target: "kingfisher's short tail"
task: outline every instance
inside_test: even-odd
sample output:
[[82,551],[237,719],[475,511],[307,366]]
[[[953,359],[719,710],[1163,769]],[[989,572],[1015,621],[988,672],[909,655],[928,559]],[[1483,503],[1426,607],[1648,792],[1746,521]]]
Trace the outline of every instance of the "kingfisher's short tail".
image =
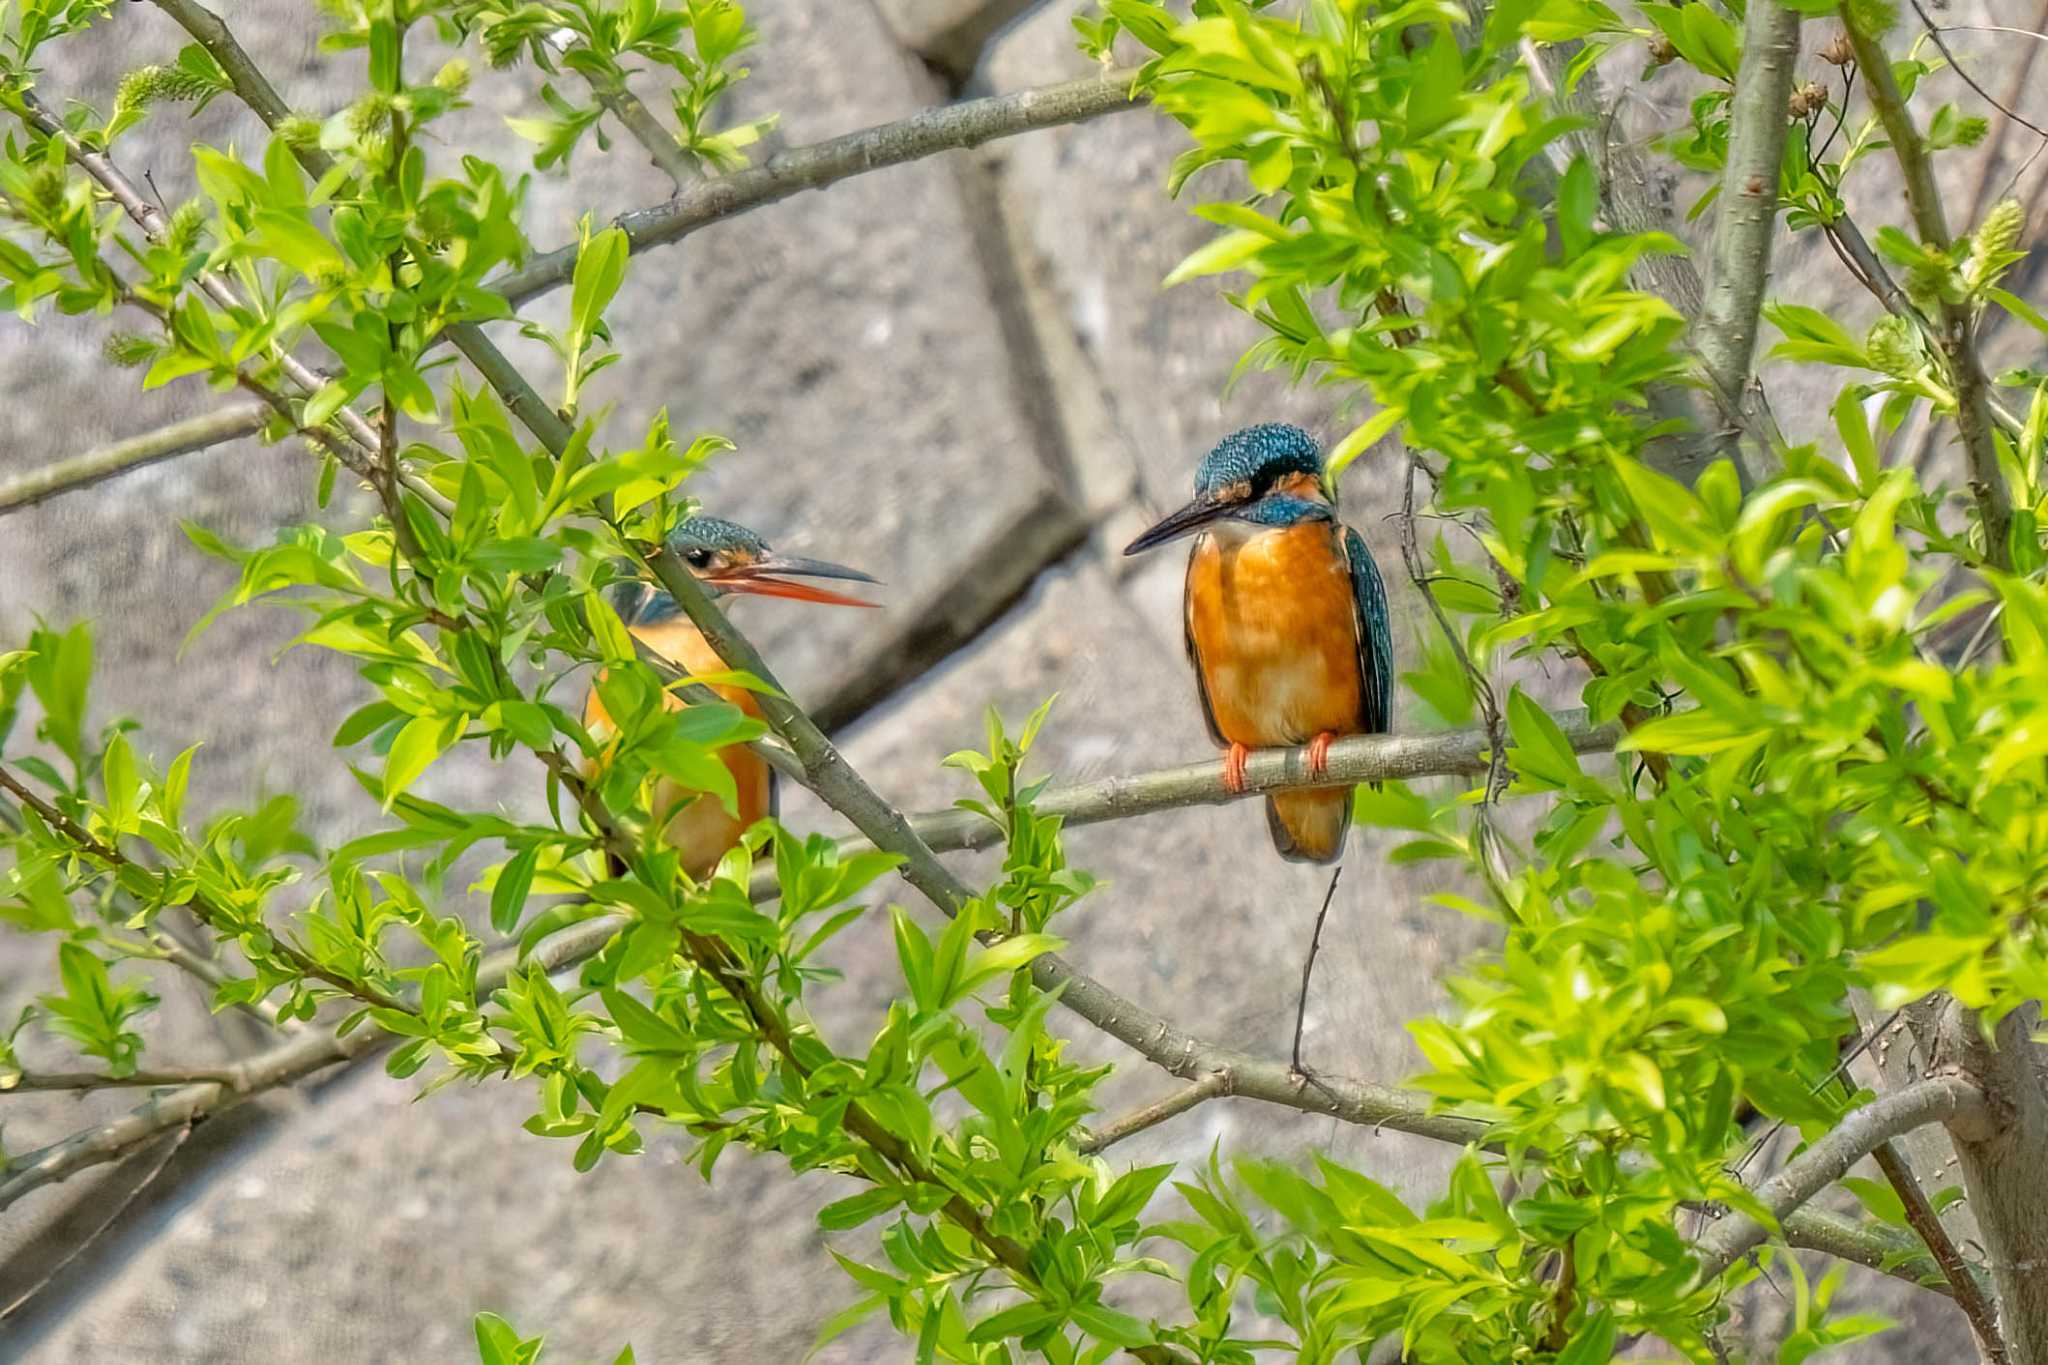
[[1266,798],[1266,812],[1273,841],[1280,855],[1290,861],[1327,864],[1340,857],[1351,818],[1352,794],[1350,788],[1323,788],[1276,792]]

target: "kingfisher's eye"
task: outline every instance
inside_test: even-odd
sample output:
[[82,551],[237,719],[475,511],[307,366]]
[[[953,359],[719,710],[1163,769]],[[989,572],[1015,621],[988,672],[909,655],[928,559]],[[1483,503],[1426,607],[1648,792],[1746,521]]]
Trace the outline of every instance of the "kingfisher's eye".
[[701,569],[709,566],[713,557],[708,550],[701,548],[692,548],[684,553],[685,560],[693,568]]

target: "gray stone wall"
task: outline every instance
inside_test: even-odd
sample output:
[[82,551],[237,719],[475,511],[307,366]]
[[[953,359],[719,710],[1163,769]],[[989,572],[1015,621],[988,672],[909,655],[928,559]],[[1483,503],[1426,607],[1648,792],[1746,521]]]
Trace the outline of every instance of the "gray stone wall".
[[[1180,130],[1146,111],[873,174],[711,228],[641,263],[612,323],[625,359],[596,384],[623,434],[665,404],[679,430],[721,430],[742,446],[692,487],[780,545],[863,565],[888,582],[886,610],[836,614],[769,602],[743,620],[800,696],[840,723],[850,757],[908,808],[942,807],[961,790],[938,756],[978,740],[986,702],[1015,716],[1060,691],[1044,762],[1074,780],[1186,759],[1208,751],[1180,649],[1178,557],[1120,558],[1128,534],[1182,497],[1199,453],[1232,427],[1282,417],[1333,437],[1347,428],[1328,396],[1259,373],[1226,383],[1257,330],[1205,284],[1162,292],[1157,281],[1208,233],[1161,193]],[[812,1212],[844,1191],[835,1176],[788,1178],[778,1162],[730,1153],[708,1188],[683,1161],[686,1142],[653,1130],[647,1155],[574,1175],[567,1150],[522,1133],[530,1096],[518,1086],[446,1090],[422,1102],[371,1065],[251,1104],[167,1147],[38,1193],[0,1220],[0,1303],[50,1281],[0,1332],[0,1358],[45,1362],[467,1360],[471,1314],[489,1308],[548,1335],[556,1360],[607,1358],[629,1340],[643,1362],[794,1360],[851,1288],[825,1255]],[[230,576],[185,542],[186,518],[245,543],[317,514],[302,452],[241,442],[160,466],[0,521],[0,640],[20,636],[35,615],[95,622],[101,662],[97,717],[134,714],[158,758],[203,741],[194,798],[201,809],[280,790],[301,794],[307,826],[339,841],[377,819],[325,742],[365,689],[336,659],[282,649],[294,621],[260,611],[231,614],[181,660],[177,642]],[[1203,1033],[1282,1053],[1323,874],[1279,862],[1255,807],[1237,805],[1075,832],[1073,857],[1109,882],[1068,925],[1077,962]],[[959,90],[1011,89],[1087,73],[1066,21],[1078,4],[951,0],[753,0],[762,39],[733,115],[783,111],[774,144],[798,144],[906,114]],[[1439,977],[1489,939],[1484,927],[1426,903],[1439,874],[1385,865],[1386,840],[1358,836],[1328,929],[1309,1017],[1310,1057],[1329,1070],[1396,1081],[1418,1065],[1401,1023],[1444,1007]],[[212,405],[216,397],[185,385],[110,400],[98,319],[0,327],[0,477]],[[1286,1154],[1321,1144],[1420,1202],[1452,1155],[1425,1141],[1225,1102],[1117,1149],[1118,1161],[1198,1158],[1212,1146]],[[663,197],[666,183],[623,141],[611,157],[581,156],[574,177],[536,176],[529,201],[535,241],[560,241],[584,211],[602,216]],[[151,6],[125,6],[46,74],[46,96],[107,99],[124,66],[170,57],[182,39]],[[298,108],[328,108],[310,3],[232,0],[220,7]],[[1859,1273],[1847,1297],[1907,1321],[1859,1359],[1960,1359],[1958,1322],[1939,1305]],[[1396,462],[1367,458],[1349,476],[1346,511],[1377,549],[1396,593],[1396,647],[1409,650],[1420,618],[1385,520],[1399,497]],[[184,137],[255,147],[262,129],[225,99],[193,122],[161,113],[122,159],[178,197]],[[843,1040],[867,1025],[895,973],[885,925],[850,932],[823,1017]],[[202,1063],[249,1046],[245,1031],[166,980],[161,1055]],[[537,772],[463,757],[432,775],[440,796],[537,810]],[[0,1099],[10,1151],[45,1143],[130,1099]],[[501,116],[532,107],[528,78],[479,70],[475,109],[448,133],[518,161]],[[1875,308],[1810,244],[1781,257],[1780,288],[1863,323]],[[46,950],[0,937],[0,1011],[38,990]],[[865,1331],[827,1350],[827,1361],[895,1358],[886,1334]],[[1107,1086],[1111,1104],[1159,1093],[1167,1080],[1134,1065]],[[1813,429],[1813,395],[1773,391],[1788,427]],[[1669,103],[1630,93],[1625,119],[1646,129]],[[838,822],[798,793],[786,817],[827,829]],[[1111,1044],[1082,1033],[1084,1054],[1127,1062]],[[357,497],[325,514],[346,525],[368,513]],[[1980,43],[1987,73],[2019,61]]]

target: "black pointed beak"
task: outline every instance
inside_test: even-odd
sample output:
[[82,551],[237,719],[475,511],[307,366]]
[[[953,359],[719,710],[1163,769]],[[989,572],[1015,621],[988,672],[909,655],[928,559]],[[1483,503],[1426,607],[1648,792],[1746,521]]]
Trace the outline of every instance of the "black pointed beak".
[[827,561],[772,553],[720,576],[715,581],[727,591],[779,597],[828,605],[870,607],[877,604],[803,584],[785,581],[787,576],[847,580],[879,585],[879,580],[864,572]]
[[1126,556],[1135,555],[1195,532],[1215,521],[1230,515],[1236,510],[1237,504],[1206,496],[1199,497],[1167,516],[1133,540],[1123,551]]

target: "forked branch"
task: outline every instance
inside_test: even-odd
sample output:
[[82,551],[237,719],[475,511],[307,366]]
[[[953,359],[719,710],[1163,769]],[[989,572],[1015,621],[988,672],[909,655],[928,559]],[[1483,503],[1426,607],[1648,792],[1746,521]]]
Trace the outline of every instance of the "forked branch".
[[[1995,567],[2011,570],[2010,535],[2013,515],[2012,500],[1999,464],[1989,398],[1989,382],[1976,346],[1969,303],[1942,298],[1937,305],[1940,326],[1936,339],[1948,368],[1956,399],[1956,420],[1968,460],[1972,487],[1984,529],[1987,558]],[[1841,14],[1870,100],[1886,132],[1902,174],[1908,208],[1922,241],[1933,250],[1947,251],[1953,244],[1927,146],[1915,123],[1879,38],[1869,28],[1866,13],[1856,5],[1845,5]]]

